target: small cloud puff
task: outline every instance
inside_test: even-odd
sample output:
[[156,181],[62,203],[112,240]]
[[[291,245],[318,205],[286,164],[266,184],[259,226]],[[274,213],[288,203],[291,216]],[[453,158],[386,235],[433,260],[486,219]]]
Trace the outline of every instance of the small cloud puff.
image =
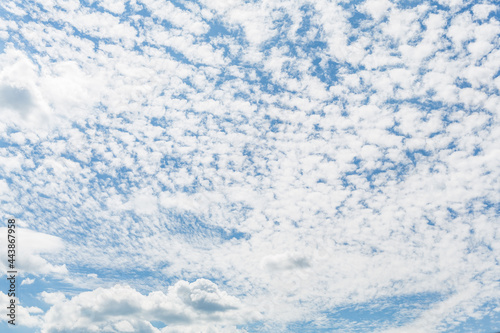
[[[23,255],[16,259],[19,270],[29,274],[40,275],[54,274],[57,275],[65,275],[68,273],[66,265],[54,265],[41,256],[45,254],[49,255],[58,253],[64,249],[64,243],[62,239],[58,237],[34,231],[24,228],[16,228],[16,237],[22,249]],[[5,248],[6,246],[6,239],[0,239],[0,245]],[[0,228],[0,233],[7,234],[7,228]],[[4,265],[5,264],[1,264],[0,267]],[[31,279],[25,279],[29,281]]]
[[65,301],[66,301],[66,296],[61,292],[55,292],[51,293],[47,292],[43,291],[45,292],[40,293],[40,296],[43,301],[48,304],[52,305],[61,303]]
[[[16,299],[16,314],[17,318],[16,325],[19,324],[23,326],[28,327],[37,328],[42,326],[42,318],[39,314],[43,314],[43,310],[37,307],[26,307],[22,306],[18,299]],[[0,291],[0,308],[6,309],[12,299],[12,298]],[[2,320],[7,320],[8,317],[2,315]],[[22,318],[20,322],[18,318]]]
[[25,278],[27,279],[24,279],[21,283],[21,285],[29,285],[34,283],[35,279]]

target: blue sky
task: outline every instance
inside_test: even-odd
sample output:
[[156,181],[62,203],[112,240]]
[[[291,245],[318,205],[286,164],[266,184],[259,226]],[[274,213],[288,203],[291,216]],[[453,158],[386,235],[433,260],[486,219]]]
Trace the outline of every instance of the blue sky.
[[[0,3],[0,197],[5,234],[7,217],[15,217],[19,226],[19,332],[378,332],[383,333],[500,332],[500,227],[500,136],[498,112],[500,81],[500,8],[495,1],[440,0],[436,1],[313,1],[291,0],[276,1],[50,0],[10,0]],[[0,296],[1,305],[8,303],[4,278]],[[0,330],[9,326],[1,315]],[[5,276],[5,259],[0,271]]]

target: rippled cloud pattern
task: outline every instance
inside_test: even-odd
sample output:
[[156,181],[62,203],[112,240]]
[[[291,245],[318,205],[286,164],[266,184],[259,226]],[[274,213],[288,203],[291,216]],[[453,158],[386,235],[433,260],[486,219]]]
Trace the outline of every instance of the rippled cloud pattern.
[[[500,332],[500,125],[500,7],[497,1],[443,0],[430,1],[230,0],[224,1],[108,0],[8,0],[0,3],[0,199],[5,222],[10,215],[19,220],[20,332],[389,332]],[[2,289],[0,300],[5,305],[9,299]],[[7,330],[6,316],[2,316],[0,326]],[[1,275],[8,270],[2,261]]]

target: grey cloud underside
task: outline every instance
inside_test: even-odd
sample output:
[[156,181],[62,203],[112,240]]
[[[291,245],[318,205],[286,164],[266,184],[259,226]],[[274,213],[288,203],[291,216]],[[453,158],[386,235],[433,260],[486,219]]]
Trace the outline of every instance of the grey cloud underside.
[[10,108],[15,110],[22,114],[22,115],[26,115],[34,105],[32,97],[30,93],[27,89],[13,87],[8,85],[4,85],[0,87],[0,110],[6,108]]
[[[207,280],[200,279],[190,284],[182,280],[169,288],[168,293],[154,292],[145,296],[128,286],[118,285],[111,288],[99,288],[91,292],[81,293],[70,300],[56,303],[46,314],[46,325],[42,328],[47,332],[59,332],[62,328],[68,332],[79,332],[83,329],[98,331],[104,331],[124,325],[130,326],[134,331],[160,332],[149,323],[159,321],[170,327],[181,329],[186,326],[194,323],[208,325],[223,321],[227,323],[250,320],[256,315],[250,311],[241,309],[241,304],[239,300],[218,289],[217,285]],[[57,316],[65,315],[64,319]]]

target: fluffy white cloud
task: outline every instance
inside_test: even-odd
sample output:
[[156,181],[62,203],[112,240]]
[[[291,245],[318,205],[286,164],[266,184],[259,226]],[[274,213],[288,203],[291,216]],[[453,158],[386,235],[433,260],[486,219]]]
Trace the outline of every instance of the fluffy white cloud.
[[35,281],[35,279],[27,278],[26,278],[22,280],[21,285],[29,285],[34,283]]
[[66,301],[66,296],[61,292],[53,292],[51,293],[44,291],[40,294],[41,299],[46,303],[52,305],[61,303],[65,301]]
[[[18,223],[15,234],[16,246],[16,251],[15,264],[17,269],[24,274],[45,275],[54,275],[60,277],[64,277],[67,272],[66,265],[55,265],[44,258],[46,256],[59,255],[64,248],[64,243],[61,238],[43,233],[33,231],[26,228],[20,228]],[[1,248],[7,248],[7,240],[4,236],[0,241]],[[7,235],[7,228],[1,227],[0,233]],[[4,272],[8,269],[5,265],[5,262],[2,261],[1,265]],[[30,284],[31,279],[28,278],[23,281],[23,284]]]
[[[20,305],[20,301],[19,297],[15,297],[15,302],[16,306],[15,311],[16,315],[15,324],[20,325],[34,329],[37,329],[41,327],[43,321],[40,315],[43,311],[36,307],[28,307]],[[12,298],[0,291],[0,305],[2,309],[6,309],[11,303]],[[4,315],[0,318],[0,322],[1,321],[5,322],[11,318]]]
[[88,292],[84,292],[66,301],[64,295],[56,294],[42,293],[43,300],[53,305],[45,314],[42,332],[105,332],[111,330],[121,332],[161,332],[156,328],[152,325],[150,321],[161,321],[166,327],[162,332],[189,332],[198,328],[204,331],[218,331],[217,326],[226,327],[223,331],[230,331],[230,327],[259,319],[260,315],[257,311],[245,308],[239,299],[222,291],[213,283],[203,278],[191,283],[180,281],[168,289],[166,294],[160,291],[153,292],[146,296],[127,285],[116,285],[110,288],[101,288]]
[[49,122],[50,111],[41,94],[40,89],[37,85],[38,77],[36,66],[27,56],[24,52],[15,49],[11,46],[7,46],[3,53],[0,54],[0,83],[0,113],[6,124],[32,127],[31,126],[39,127]]

